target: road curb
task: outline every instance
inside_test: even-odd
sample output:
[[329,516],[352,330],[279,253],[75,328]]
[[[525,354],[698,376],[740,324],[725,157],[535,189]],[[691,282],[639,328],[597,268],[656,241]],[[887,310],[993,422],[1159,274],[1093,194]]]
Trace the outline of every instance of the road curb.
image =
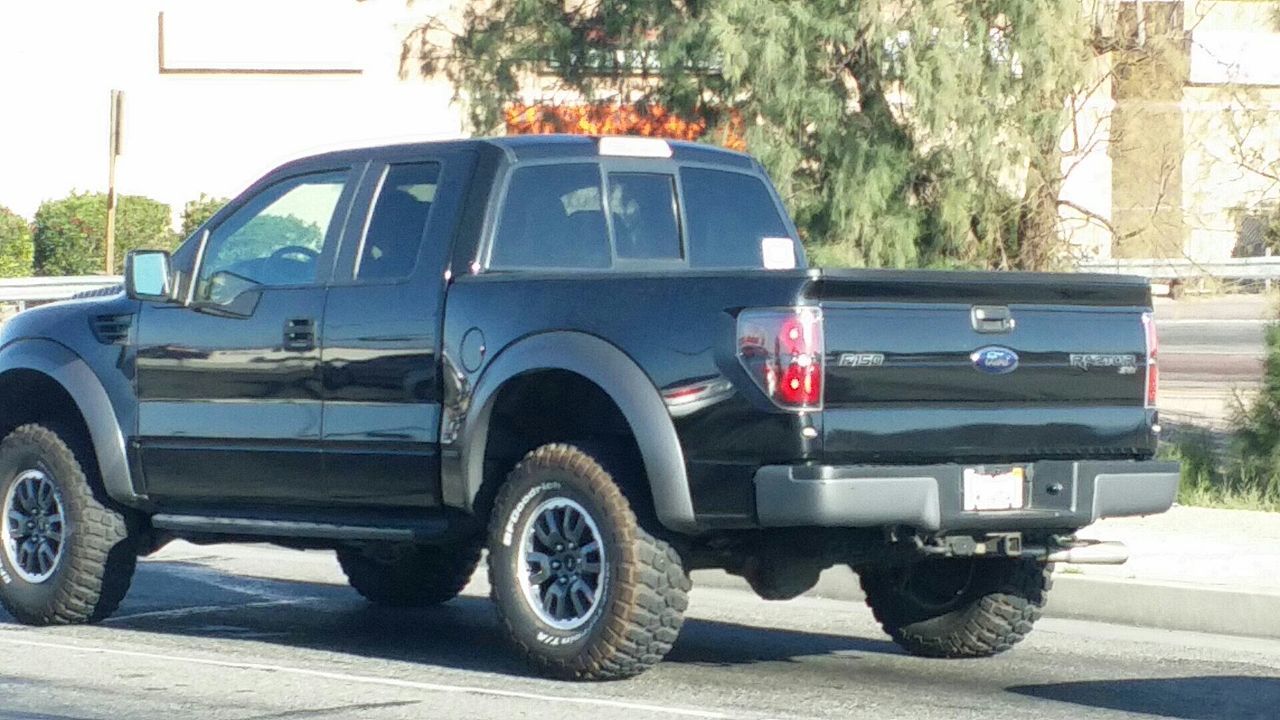
[[[1255,637],[1280,638],[1280,594],[1125,579],[1103,578],[1057,573],[1045,611],[1047,617],[1079,619],[1145,627]],[[817,585],[806,596],[862,603],[864,599],[855,574],[847,568],[835,567],[823,573]],[[695,589],[700,586],[751,592],[749,585],[742,579],[717,570],[698,570],[691,575]]]

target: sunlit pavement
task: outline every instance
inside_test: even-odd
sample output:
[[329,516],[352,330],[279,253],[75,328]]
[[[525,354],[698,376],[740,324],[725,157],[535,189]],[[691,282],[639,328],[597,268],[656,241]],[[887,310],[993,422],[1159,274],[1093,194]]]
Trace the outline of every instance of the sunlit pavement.
[[770,604],[736,590],[695,589],[689,622],[667,662],[636,680],[599,684],[571,684],[532,678],[502,642],[482,577],[477,578],[464,596],[439,608],[416,611],[383,610],[369,606],[344,584],[331,553],[289,551],[263,546],[194,546],[177,543],[142,565],[131,594],[115,617],[100,626],[35,629],[0,621],[0,651],[8,658],[0,675],[0,718],[541,718],[684,717],[1069,718],[1126,717],[1130,713],[1179,718],[1273,718],[1280,703],[1280,641],[1161,631],[1049,618],[1015,651],[989,660],[939,661],[906,657],[884,637],[860,603],[810,598]]

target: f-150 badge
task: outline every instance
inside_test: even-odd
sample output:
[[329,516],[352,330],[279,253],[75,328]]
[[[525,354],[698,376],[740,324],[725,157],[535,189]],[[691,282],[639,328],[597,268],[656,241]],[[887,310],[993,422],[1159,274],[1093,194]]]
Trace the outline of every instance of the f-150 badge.
[[838,356],[838,365],[841,367],[878,367],[883,366],[885,358],[882,353],[863,352],[861,353],[843,353]]
[[987,346],[974,351],[970,357],[975,368],[985,373],[992,374],[1002,374],[1009,373],[1015,370],[1019,363],[1019,358],[1016,352],[1008,348],[997,346]]

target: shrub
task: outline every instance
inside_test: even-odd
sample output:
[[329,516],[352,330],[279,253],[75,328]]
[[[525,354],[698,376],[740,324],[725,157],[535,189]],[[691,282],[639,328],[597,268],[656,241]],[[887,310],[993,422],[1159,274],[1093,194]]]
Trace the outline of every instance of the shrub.
[[228,202],[227,198],[210,197],[202,192],[199,197],[186,203],[182,211],[180,237],[184,239],[190,236],[202,225]]
[[1274,503],[1280,503],[1280,323],[1273,323],[1267,327],[1265,339],[1267,355],[1264,364],[1263,383],[1256,397],[1249,403],[1241,403],[1237,421],[1239,428],[1235,438],[1235,450],[1238,467],[1234,479],[1239,491],[1258,495]]
[[[106,209],[106,195],[101,193],[73,193],[68,197],[43,203],[36,213],[34,227],[34,258],[36,273],[43,275],[82,275],[102,272],[105,249]],[[130,250],[143,248],[156,249],[173,249],[177,239],[171,228],[171,214],[169,206],[156,200],[139,196],[120,196],[117,210],[114,273],[122,272],[124,255]]]
[[0,277],[24,277],[32,274],[33,266],[33,246],[30,226],[27,221],[7,208],[0,206]]

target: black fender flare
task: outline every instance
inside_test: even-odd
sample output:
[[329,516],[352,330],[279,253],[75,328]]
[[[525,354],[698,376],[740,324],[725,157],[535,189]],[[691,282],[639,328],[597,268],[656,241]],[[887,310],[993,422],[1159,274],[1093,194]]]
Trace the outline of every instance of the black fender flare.
[[461,407],[466,407],[461,425],[450,429],[448,419],[442,426],[442,446],[444,458],[442,494],[445,503],[471,512],[484,480],[484,457],[490,418],[498,393],[507,382],[521,375],[540,370],[562,370],[575,373],[598,385],[617,405],[630,428],[639,449],[660,524],[674,532],[693,533],[697,529],[682,448],[673,423],[658,390],[638,365],[617,347],[597,337],[578,332],[554,331],[524,337],[501,351],[488,365]]
[[15,370],[28,370],[41,373],[55,381],[70,395],[88,429],[106,492],[113,499],[129,507],[139,508],[146,506],[146,498],[138,495],[134,487],[125,447],[125,439],[107,391],[89,365],[78,355],[63,345],[49,339],[34,338],[15,341],[0,350],[0,375]]

